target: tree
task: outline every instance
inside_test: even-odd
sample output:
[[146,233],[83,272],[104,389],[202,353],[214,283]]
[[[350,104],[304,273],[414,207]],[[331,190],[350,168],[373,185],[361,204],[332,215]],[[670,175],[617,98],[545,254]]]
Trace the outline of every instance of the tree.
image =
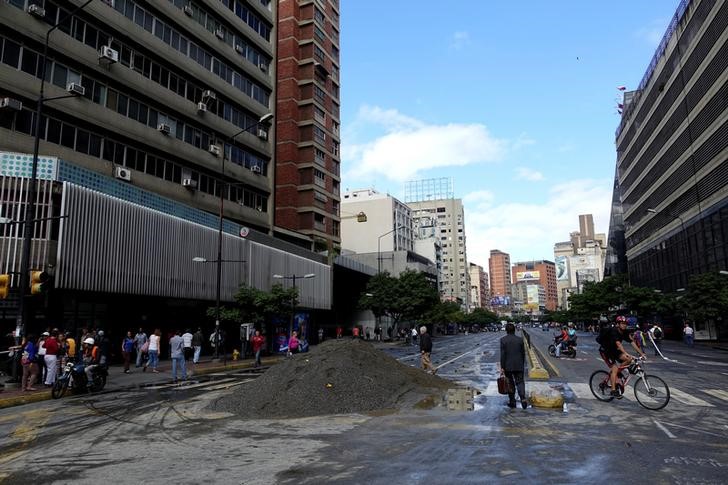
[[[293,314],[293,310],[298,303],[298,288],[285,288],[280,284],[275,284],[269,292],[245,285],[241,285],[234,298],[235,302],[232,306],[223,306],[220,311],[221,321],[226,322],[243,323],[247,322],[262,323],[274,315],[285,315],[289,316]],[[208,307],[207,316],[215,317],[215,307]]]
[[475,308],[471,313],[464,315],[464,322],[472,326],[472,325],[476,324],[482,327],[490,323],[498,321],[498,316],[493,312],[489,310],[482,308]]
[[715,272],[711,272],[691,277],[685,294],[679,301],[679,308],[685,312],[690,318],[698,322],[707,322],[721,318],[725,318],[728,313],[728,276]]
[[425,315],[423,319],[426,323],[435,324],[443,324],[458,323],[463,320],[463,315],[459,304],[452,301],[437,302]]

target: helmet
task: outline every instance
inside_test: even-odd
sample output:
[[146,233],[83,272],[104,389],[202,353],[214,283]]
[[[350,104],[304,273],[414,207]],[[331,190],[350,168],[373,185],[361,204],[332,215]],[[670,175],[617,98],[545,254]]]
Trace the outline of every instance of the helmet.
[[89,337],[90,338],[86,338],[83,342],[84,344],[93,345],[94,345],[95,342],[93,338]]
[[104,332],[103,330],[99,330],[97,333],[97,334],[99,337],[103,337],[104,336]]
[[616,317],[616,322],[619,323],[623,322],[627,323],[627,318],[625,316],[621,316],[621,315]]

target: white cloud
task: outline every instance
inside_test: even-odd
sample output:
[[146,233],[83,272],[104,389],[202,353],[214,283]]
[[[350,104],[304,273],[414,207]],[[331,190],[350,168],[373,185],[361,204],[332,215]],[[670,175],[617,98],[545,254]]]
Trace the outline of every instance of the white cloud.
[[[402,114],[396,110],[365,106],[360,109],[355,121],[351,124],[342,147],[343,158],[349,170],[344,178],[374,178],[383,176],[391,180],[400,182],[416,178],[420,172],[443,167],[467,165],[500,160],[506,150],[508,143],[492,136],[485,125],[476,123],[452,123],[439,125],[429,124],[417,119]],[[367,127],[377,129],[384,134],[367,142],[348,144],[347,138],[358,139]]]
[[516,179],[522,179],[530,181],[540,181],[544,179],[544,177],[542,173],[538,171],[524,167],[517,167],[516,172]]
[[470,37],[469,32],[465,31],[458,31],[453,33],[450,42],[450,47],[455,50],[460,50],[470,44]]
[[523,202],[514,202],[498,203],[489,192],[477,191],[463,197],[465,208],[465,222],[468,261],[487,268],[490,249],[499,249],[510,254],[513,262],[535,259],[544,259],[553,260],[553,245],[557,242],[568,240],[570,232],[578,230],[578,215],[591,213],[594,217],[596,232],[607,233],[612,193],[612,180],[601,180],[583,179],[570,181],[554,186],[547,193],[543,203]]

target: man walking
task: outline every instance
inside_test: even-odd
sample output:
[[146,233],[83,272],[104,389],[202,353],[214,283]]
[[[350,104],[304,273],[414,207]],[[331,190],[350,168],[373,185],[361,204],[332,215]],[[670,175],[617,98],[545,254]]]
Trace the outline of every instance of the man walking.
[[685,344],[689,346],[689,347],[693,347],[694,339],[694,331],[689,322],[685,321],[683,331]]
[[193,346],[192,344],[193,336],[189,327],[182,336],[184,349],[184,357],[185,363],[190,360],[193,356]]
[[198,327],[197,331],[195,333],[192,337],[192,346],[194,350],[193,359],[193,364],[197,364],[199,361],[202,346],[204,338],[201,328]]
[[185,380],[187,379],[186,366],[184,355],[184,341],[178,329],[169,341],[170,347],[170,355],[172,362],[172,377],[175,384],[178,380],[177,368],[180,368],[181,379]]
[[134,346],[136,353],[136,367],[138,368],[142,366],[143,362],[143,356],[144,352],[142,350],[143,345],[147,342],[147,337],[146,333],[144,333],[142,328],[140,328],[134,338]]
[[429,369],[433,375],[437,373],[437,368],[434,367],[431,362],[432,343],[430,335],[427,332],[427,326],[420,326],[420,343],[421,361],[423,370],[427,371]]
[[525,360],[525,350],[523,339],[515,336],[515,325],[509,322],[506,326],[506,336],[502,337],[500,341],[500,358],[501,374],[504,374],[509,382],[509,400],[508,405],[511,409],[516,407],[515,394],[515,390],[517,389],[521,402],[522,408],[526,409],[528,405],[525,392],[524,376]]

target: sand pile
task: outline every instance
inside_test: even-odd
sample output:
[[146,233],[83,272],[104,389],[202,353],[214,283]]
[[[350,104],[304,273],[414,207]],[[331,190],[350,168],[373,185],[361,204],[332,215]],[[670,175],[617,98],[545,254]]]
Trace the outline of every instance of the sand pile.
[[256,380],[241,387],[236,393],[223,397],[213,404],[214,410],[231,412],[247,418],[290,418],[319,415],[370,411],[395,407],[402,397],[411,392],[424,393],[440,392],[454,386],[451,382],[426,373],[419,369],[404,365],[364,341],[344,339],[328,341],[312,348],[310,352],[296,355],[272,367]]

